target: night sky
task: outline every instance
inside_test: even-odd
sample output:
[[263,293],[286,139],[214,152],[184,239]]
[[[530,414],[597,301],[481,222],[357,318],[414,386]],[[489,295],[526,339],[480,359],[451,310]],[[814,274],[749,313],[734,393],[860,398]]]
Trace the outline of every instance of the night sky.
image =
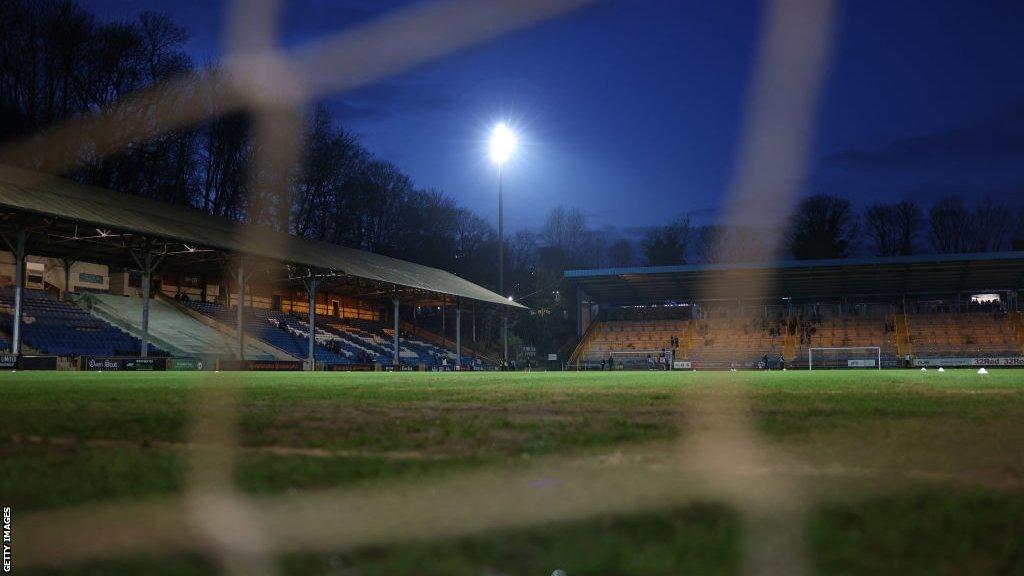
[[[504,118],[519,128],[524,145],[506,171],[506,223],[513,229],[538,226],[549,208],[559,204],[581,208],[595,227],[613,227],[623,234],[688,213],[697,224],[711,222],[729,183],[763,14],[762,3],[742,1],[626,0],[606,2],[457,54],[375,85],[326,101],[342,126],[359,134],[365,146],[410,174],[418,187],[442,189],[487,218],[496,218],[496,174],[487,157],[486,140],[491,124]],[[861,206],[876,200],[914,199],[926,204],[949,193],[972,199],[992,195],[1020,203],[1024,191],[1024,1],[849,0],[841,3],[805,191],[842,194]],[[221,1],[82,0],[103,19],[125,19],[144,9],[167,13],[190,31],[188,49],[198,64],[219,58],[224,5]],[[289,0],[283,19],[281,45],[293,46],[373,18],[406,3],[381,0]]]

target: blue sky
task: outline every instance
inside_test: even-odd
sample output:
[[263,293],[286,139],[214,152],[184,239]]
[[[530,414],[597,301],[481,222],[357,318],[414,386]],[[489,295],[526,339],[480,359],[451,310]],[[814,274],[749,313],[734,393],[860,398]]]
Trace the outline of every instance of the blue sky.
[[[495,218],[495,173],[486,156],[486,135],[493,122],[506,118],[520,128],[524,146],[507,170],[506,218],[511,229],[538,226],[547,210],[558,204],[582,208],[593,225],[629,230],[690,213],[698,223],[711,219],[729,182],[764,6],[750,1],[623,0],[606,2],[465,51],[327,102],[343,126],[357,133],[372,152],[401,166],[419,186],[441,189],[487,218]],[[908,197],[925,203],[949,193],[972,199],[994,194],[1013,200],[1024,196],[1024,63],[1024,3],[1012,1],[942,2],[919,0],[839,2],[838,21],[809,164],[806,192],[836,192],[860,204]],[[83,0],[104,19],[128,18],[143,9],[165,12],[190,31],[189,51],[200,64],[219,57],[224,6],[221,1]],[[378,0],[290,0],[283,13],[280,44],[293,46],[369,20],[407,3]]]

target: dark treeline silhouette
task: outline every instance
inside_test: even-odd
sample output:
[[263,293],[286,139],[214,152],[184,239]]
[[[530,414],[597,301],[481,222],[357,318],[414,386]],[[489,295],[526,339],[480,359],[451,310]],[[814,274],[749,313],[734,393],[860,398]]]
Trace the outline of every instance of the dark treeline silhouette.
[[[250,162],[257,152],[250,119],[244,112],[216,118],[211,104],[208,122],[133,143],[116,155],[97,158],[91,151],[106,134],[88,134],[67,151],[80,167],[67,176],[84,183],[194,208],[211,214],[266,225],[304,237],[351,246],[448,269],[489,285],[495,279],[496,236],[490,224],[439,191],[419,189],[399,168],[370,154],[352,134],[337,126],[326,107],[316,106],[307,114],[300,168],[286,175],[259,174],[249,179]],[[46,132],[63,120],[96,113],[131,93],[195,69],[183,48],[188,33],[164,15],[146,12],[126,22],[102,22],[71,0],[2,0],[0,8],[0,141]],[[141,121],[176,102],[146,100],[115,124],[124,126]],[[197,75],[197,82],[217,83],[217,75]],[[261,182],[258,190],[246,189],[250,181]]]
[[[115,155],[99,156],[94,152],[111,133],[84,133],[64,152],[78,168],[64,175],[80,182],[196,209],[238,221],[257,223],[300,236],[363,249],[449,270],[493,289],[497,282],[497,234],[488,220],[459,205],[442,191],[418,188],[397,166],[370,153],[353,134],[338,126],[327,107],[312,106],[304,123],[300,166],[285,174],[251,174],[252,160],[258,153],[252,119],[244,112],[217,116],[215,103],[210,101],[202,123],[131,143]],[[214,99],[223,92],[221,75],[201,73],[183,50],[188,32],[165,15],[147,12],[122,22],[103,22],[72,0],[0,0],[0,143],[42,134],[66,120],[110,111],[111,103],[124,103],[126,96],[180,75],[193,74],[192,86],[200,86]],[[564,269],[605,264],[604,236],[587,228],[580,210],[553,209],[539,231],[523,230],[506,239],[506,293],[525,300],[536,311],[514,333],[539,346],[557,347],[572,329],[566,312],[573,303],[562,298],[559,289]],[[166,90],[155,98],[141,99],[121,110],[112,130],[127,131],[149,121],[164,108],[196,103],[196,98]],[[485,313],[478,332],[484,341],[495,341],[498,321]],[[21,162],[36,170],[49,171],[41,159],[0,158],[0,162]]]
[[[492,225],[439,190],[420,188],[395,165],[371,154],[354,135],[338,125],[327,108],[313,105],[305,118],[300,165],[287,174],[250,174],[253,158],[261,152],[256,146],[251,118],[245,112],[218,116],[212,101],[203,123],[134,142],[115,155],[99,156],[93,151],[111,134],[87,134],[65,153],[80,167],[67,176],[79,181],[179,205],[239,221],[255,222],[304,237],[359,248],[445,269],[492,288],[496,287],[497,235]],[[183,49],[188,33],[165,15],[147,12],[124,22],[101,22],[72,0],[0,0],[0,142],[43,133],[67,119],[99,113],[134,92],[197,69]],[[533,314],[519,317],[512,346],[521,338],[543,350],[555,350],[572,335],[572,293],[563,289],[564,269],[618,266],[763,261],[778,256],[767,252],[763,228],[731,226],[692,226],[687,217],[647,229],[638,243],[589,227],[580,209],[559,207],[552,210],[537,230],[521,230],[506,239],[506,292],[532,307]],[[912,254],[923,248],[942,253],[1008,249],[1013,234],[1020,234],[1021,216],[992,198],[970,205],[952,196],[925,210],[910,202],[870,206],[860,218],[847,199],[821,194],[802,199],[790,221],[765,224],[786,229],[788,258],[841,258],[857,253],[884,255]],[[186,97],[172,92],[125,107],[114,125],[128,133],[164,108],[182,104]],[[218,74],[194,74],[214,100],[220,91]],[[493,340],[498,324],[491,317],[482,324],[482,338]]]
[[912,201],[873,204],[865,209],[862,218],[858,217],[849,200],[829,195],[821,194],[802,199],[791,222],[789,249],[795,259],[820,258],[844,258],[855,252],[862,242],[862,253],[880,256],[904,256],[922,252],[945,254],[1000,251],[1010,249],[1014,240],[1024,229],[1024,212],[992,197],[984,197],[970,206],[960,197],[948,196],[937,201],[926,211]]

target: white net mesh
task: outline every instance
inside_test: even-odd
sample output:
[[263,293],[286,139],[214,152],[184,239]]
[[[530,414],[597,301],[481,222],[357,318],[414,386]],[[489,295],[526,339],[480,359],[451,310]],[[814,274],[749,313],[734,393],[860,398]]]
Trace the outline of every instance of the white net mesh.
[[810,348],[808,354],[808,369],[881,369],[881,347],[835,347],[833,348]]

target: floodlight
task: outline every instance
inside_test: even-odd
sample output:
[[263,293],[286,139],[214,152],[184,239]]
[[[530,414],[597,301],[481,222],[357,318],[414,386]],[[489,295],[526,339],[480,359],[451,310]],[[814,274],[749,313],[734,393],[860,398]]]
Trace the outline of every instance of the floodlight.
[[515,148],[517,143],[517,138],[514,132],[503,122],[496,125],[492,133],[490,144],[490,150],[493,161],[499,164],[505,163],[511,155]]

